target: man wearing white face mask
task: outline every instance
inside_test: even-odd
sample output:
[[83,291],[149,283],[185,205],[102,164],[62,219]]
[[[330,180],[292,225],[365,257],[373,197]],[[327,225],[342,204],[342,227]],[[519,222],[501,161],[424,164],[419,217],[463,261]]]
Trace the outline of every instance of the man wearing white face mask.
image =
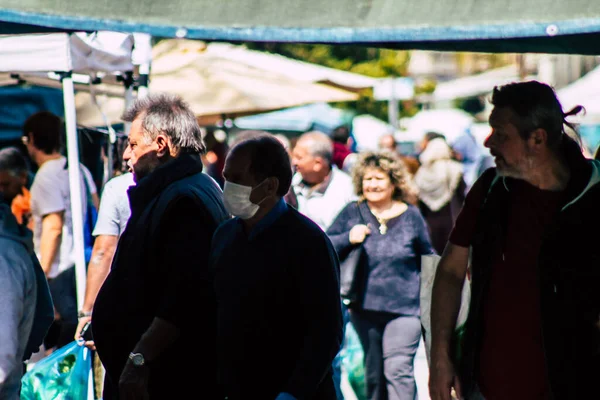
[[317,400],[336,400],[336,395],[332,377],[332,361],[338,352],[342,337],[342,319],[339,296],[339,266],[336,254],[327,236],[315,223],[286,204],[283,199],[290,186],[292,175],[288,153],[277,139],[266,135],[240,142],[232,148],[226,160],[223,174],[225,179],[223,196],[226,209],[236,217],[221,224],[213,236],[210,263],[214,278],[217,299],[218,367],[219,381],[229,400],[251,399],[292,400],[296,399]]

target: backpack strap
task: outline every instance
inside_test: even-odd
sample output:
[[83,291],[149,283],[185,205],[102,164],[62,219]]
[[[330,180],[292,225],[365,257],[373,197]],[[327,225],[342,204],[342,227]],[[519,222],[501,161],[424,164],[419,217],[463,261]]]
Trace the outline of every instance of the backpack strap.
[[497,174],[495,167],[492,174],[492,172],[483,176],[484,182],[484,187],[487,187],[486,195],[484,197],[481,206],[483,207],[487,202],[491,192],[492,192],[492,189],[497,182],[501,180],[504,182],[504,178]]

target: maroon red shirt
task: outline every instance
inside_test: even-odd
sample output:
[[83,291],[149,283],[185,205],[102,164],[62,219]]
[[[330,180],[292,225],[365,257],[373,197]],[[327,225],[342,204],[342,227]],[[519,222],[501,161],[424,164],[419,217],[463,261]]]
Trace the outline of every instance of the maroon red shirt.
[[[509,187],[511,200],[504,248],[492,255],[492,273],[483,308],[483,332],[477,383],[486,400],[528,400],[549,399],[549,393],[542,340],[537,258],[541,246],[543,232],[564,203],[566,193],[541,190],[521,180],[512,180]],[[479,179],[470,191],[450,237],[449,241],[457,246],[468,247],[474,233],[477,214],[487,190]]]
[[339,169],[343,169],[343,165],[346,158],[352,152],[345,145],[337,142],[333,142],[333,162]]

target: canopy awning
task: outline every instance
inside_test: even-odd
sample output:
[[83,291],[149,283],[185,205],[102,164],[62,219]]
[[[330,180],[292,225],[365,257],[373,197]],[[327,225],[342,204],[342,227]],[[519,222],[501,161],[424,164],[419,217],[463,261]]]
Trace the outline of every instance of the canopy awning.
[[16,35],[0,35],[0,71],[16,72],[72,72],[85,74],[101,72],[120,72],[133,70],[132,57],[132,50],[134,42],[133,35],[114,32],[100,32],[89,34],[79,32],[71,34],[63,33]]
[[578,105],[584,106],[586,112],[574,117],[570,117],[573,121],[585,124],[600,124],[600,67],[596,67],[595,69],[589,72],[581,78],[567,86],[557,91],[557,95],[565,111],[567,111]]
[[86,266],[84,254],[83,224],[84,210],[80,201],[82,190],[79,162],[79,144],[77,134],[73,73],[89,74],[94,76],[99,73],[115,74],[133,71],[132,54],[134,43],[133,35],[115,32],[79,33],[61,33],[0,36],[0,71],[15,73],[60,73],[60,80],[63,91],[64,113],[69,180],[73,229],[77,300],[79,307],[83,302],[86,280]]
[[[250,52],[241,46],[218,45],[215,51],[213,44],[206,45],[203,41],[181,40],[163,40],[152,49],[152,69],[150,75],[149,90],[153,92],[169,92],[180,96],[189,103],[192,110],[198,117],[211,118],[225,116],[231,118],[237,116],[263,112],[319,102],[332,102],[355,101],[360,96],[355,92],[311,81],[324,76],[304,73],[303,78],[296,79],[292,71],[321,71],[320,66],[297,62],[280,56],[267,57],[267,60],[277,59],[280,67],[276,69],[266,61],[259,52]],[[79,92],[76,97],[80,123],[89,126],[97,126],[102,120],[98,109],[89,100],[89,94]],[[118,123],[124,107],[122,96],[115,96],[108,93],[96,97],[110,123]],[[356,74],[342,75],[346,80],[336,86],[364,84],[369,78]],[[323,68],[329,73],[330,68]],[[362,82],[359,78],[366,78]]]
[[59,0],[4,0],[0,12],[0,20],[8,23],[0,26],[0,32],[49,29],[103,30],[147,33],[157,37],[182,37],[218,41],[293,42],[318,43],[358,43],[384,47],[454,51],[499,52],[526,52],[580,54],[600,54],[600,3],[596,0],[500,0],[409,0],[405,1],[385,0],[360,1],[332,0],[326,2],[314,0],[245,1],[233,0],[218,2],[211,0],[142,0],[134,2],[118,0],[106,0],[98,2]]
[[490,93],[495,86],[502,85],[520,80],[518,65],[510,65],[508,66],[494,69],[478,74],[459,78],[444,82],[438,83],[433,93],[430,97],[432,102],[445,101],[470,97]]

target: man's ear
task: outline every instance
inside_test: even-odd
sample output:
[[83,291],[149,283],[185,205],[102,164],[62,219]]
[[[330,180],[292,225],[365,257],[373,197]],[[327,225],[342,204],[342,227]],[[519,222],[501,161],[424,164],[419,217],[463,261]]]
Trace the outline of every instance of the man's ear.
[[166,155],[166,154],[170,154],[170,141],[168,137],[166,135],[162,134],[158,134],[156,138],[157,148],[157,156],[162,157]]
[[531,132],[531,133],[528,140],[529,145],[534,149],[540,149],[547,146],[547,133],[545,129],[539,128]]
[[271,177],[267,179],[266,186],[267,191],[269,195],[274,195],[276,194],[279,187],[279,179],[275,177]]
[[327,162],[321,157],[317,156],[316,158],[315,156],[315,160],[313,169],[316,171],[320,171],[326,168]]

